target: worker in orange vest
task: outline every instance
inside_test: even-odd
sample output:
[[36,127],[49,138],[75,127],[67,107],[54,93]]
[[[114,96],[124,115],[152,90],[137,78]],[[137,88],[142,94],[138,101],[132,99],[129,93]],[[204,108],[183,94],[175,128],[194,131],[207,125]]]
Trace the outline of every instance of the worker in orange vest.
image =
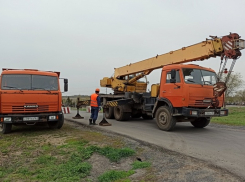
[[99,95],[100,89],[96,88],[95,93],[90,96],[90,101],[91,111],[91,115],[89,120],[89,124],[92,125],[96,125],[96,121],[98,116],[98,113],[101,108],[100,109],[101,102],[100,104],[100,99]]

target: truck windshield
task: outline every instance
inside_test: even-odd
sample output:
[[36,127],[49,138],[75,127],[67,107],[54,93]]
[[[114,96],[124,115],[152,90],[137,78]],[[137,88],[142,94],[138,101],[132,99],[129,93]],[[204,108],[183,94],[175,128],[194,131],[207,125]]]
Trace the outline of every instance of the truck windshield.
[[4,74],[6,75],[2,75],[1,88],[3,90],[46,90],[50,91],[51,90],[58,90],[58,78],[54,76],[35,75],[17,74]]
[[183,74],[185,82],[185,83],[192,84],[210,85],[212,85],[216,84],[217,78],[215,73],[213,72],[208,71],[200,69],[197,69],[183,68]]

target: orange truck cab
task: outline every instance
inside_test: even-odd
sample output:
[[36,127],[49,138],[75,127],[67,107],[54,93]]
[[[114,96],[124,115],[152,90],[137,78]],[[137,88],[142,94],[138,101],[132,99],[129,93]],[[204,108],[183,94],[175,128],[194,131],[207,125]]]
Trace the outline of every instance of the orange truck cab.
[[[60,129],[62,126],[64,121],[64,117],[61,109],[62,99],[59,81],[59,77],[60,73],[58,72],[42,71],[30,69],[3,69],[0,79],[0,124],[1,129],[4,134],[11,132],[12,125],[34,125],[38,123],[47,123],[50,128],[56,128]],[[64,79],[64,91],[68,91],[68,79]]]
[[[174,126],[176,122],[180,122],[187,121],[191,122],[195,127],[204,127],[208,125],[211,117],[228,116],[228,110],[222,108],[224,101],[224,96],[223,92],[220,96],[215,96],[214,84],[217,84],[217,77],[215,71],[211,69],[192,64],[185,65],[183,64],[173,64],[162,67],[162,73],[159,87],[159,95],[156,99],[153,110],[153,117],[156,118],[157,123],[160,129],[167,130],[171,130]],[[170,121],[168,120],[169,125],[166,125],[167,117],[171,118]]]

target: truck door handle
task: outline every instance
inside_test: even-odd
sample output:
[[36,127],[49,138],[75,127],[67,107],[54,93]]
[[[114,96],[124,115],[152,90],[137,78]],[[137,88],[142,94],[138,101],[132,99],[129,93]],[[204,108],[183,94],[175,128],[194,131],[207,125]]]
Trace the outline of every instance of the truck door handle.
[[164,91],[161,92],[166,93],[165,89]]

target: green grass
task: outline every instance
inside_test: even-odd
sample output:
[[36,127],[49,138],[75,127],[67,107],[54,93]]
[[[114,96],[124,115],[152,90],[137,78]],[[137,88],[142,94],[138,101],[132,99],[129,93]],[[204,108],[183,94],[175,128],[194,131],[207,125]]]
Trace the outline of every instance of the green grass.
[[[152,165],[151,164],[150,162],[144,162],[136,161],[132,163],[132,170],[127,171],[113,170],[108,171],[98,177],[99,182],[115,182],[113,181],[120,182],[129,182],[131,181],[127,178],[131,175],[134,174],[136,169],[148,168]],[[126,151],[127,155],[129,154]]]
[[[135,151],[126,147],[122,147],[122,143],[118,141],[118,139],[107,138],[99,133],[78,130],[65,126],[61,130],[37,129],[34,128],[30,131],[23,129],[24,132],[19,132],[15,130],[10,135],[4,135],[0,134],[0,153],[2,157],[0,160],[0,181],[46,181],[73,182],[85,180],[90,173],[92,166],[87,160],[95,153],[105,156],[112,162],[117,162],[124,158],[134,155]],[[108,177],[101,177],[101,179],[111,179],[108,181],[112,181],[115,179],[121,179],[133,174],[133,171],[110,172],[109,170],[108,174],[103,174]],[[58,140],[63,137],[63,142],[58,144],[53,142],[57,138]],[[103,141],[103,148],[96,144],[101,144]],[[69,137],[67,137],[67,133],[69,133]],[[90,142],[94,142],[91,146]]]
[[[126,178],[135,173],[136,172],[132,170],[128,171],[122,171],[110,170],[112,171],[108,171],[98,177],[99,182],[112,182],[122,179]],[[128,179],[123,180],[126,182],[125,180],[129,181],[128,180]]]
[[139,169],[146,168],[151,166],[151,163],[149,162],[144,162],[146,161],[140,162],[141,161],[136,161],[131,165],[133,166],[132,169]]
[[133,156],[131,155],[135,154],[135,151],[131,149],[127,148],[117,149],[109,147],[105,147],[100,149],[99,148],[98,153],[99,153],[109,158],[110,160],[110,161],[114,162],[118,162],[121,158],[126,157]]
[[228,116],[220,117],[213,117],[211,120],[211,122],[221,124],[231,125],[240,126],[245,126],[245,107],[228,107],[229,112]]

